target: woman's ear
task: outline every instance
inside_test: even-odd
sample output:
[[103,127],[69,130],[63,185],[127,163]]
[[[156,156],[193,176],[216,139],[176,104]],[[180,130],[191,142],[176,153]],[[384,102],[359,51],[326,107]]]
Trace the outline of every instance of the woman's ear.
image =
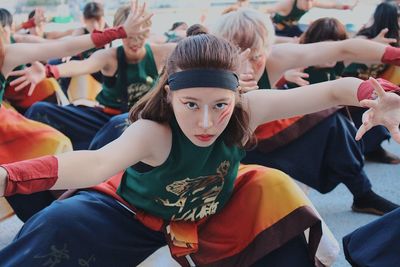
[[166,97],[167,103],[171,103],[172,101],[171,89],[170,89],[169,85],[165,85],[164,89],[166,92]]

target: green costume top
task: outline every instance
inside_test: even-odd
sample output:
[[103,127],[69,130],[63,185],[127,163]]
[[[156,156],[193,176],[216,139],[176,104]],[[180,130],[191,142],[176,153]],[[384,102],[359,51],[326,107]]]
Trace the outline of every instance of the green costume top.
[[266,70],[265,69],[260,79],[257,84],[258,85],[260,89],[271,89],[271,85],[268,74]]
[[294,3],[294,4],[289,14],[285,16],[281,15],[277,13],[275,15],[273,18],[273,22],[277,24],[280,23],[290,26],[296,24],[305,13],[307,13],[307,11],[299,9],[297,6],[297,0],[295,0]]
[[131,167],[125,171],[117,193],[128,202],[137,208],[166,220],[175,220],[196,221],[215,213],[223,207],[228,200],[233,190],[234,182],[237,176],[240,161],[245,155],[244,150],[234,146],[227,146],[223,140],[222,134],[211,146],[201,147],[195,145],[187,138],[174,118],[170,125],[172,133],[172,145],[170,153],[167,159],[163,164],[148,171],[140,172]]
[[158,71],[155,62],[154,57],[149,44],[145,44],[146,53],[145,57],[139,62],[134,64],[129,64],[126,62],[126,58],[124,50],[122,46],[117,48],[118,69],[115,75],[111,77],[107,76],[103,76],[103,84],[102,89],[96,98],[99,103],[109,108],[119,109],[123,112],[127,112],[135,103],[151,89],[158,77]]

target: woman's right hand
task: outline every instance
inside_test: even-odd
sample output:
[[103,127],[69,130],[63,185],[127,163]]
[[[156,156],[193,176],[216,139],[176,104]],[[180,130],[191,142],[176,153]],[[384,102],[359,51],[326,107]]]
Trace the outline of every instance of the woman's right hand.
[[284,77],[286,81],[294,83],[300,86],[302,86],[309,85],[309,81],[305,80],[305,78],[309,78],[309,76],[307,73],[303,72],[305,70],[302,68],[298,68],[300,69],[294,69],[288,70],[284,73]]
[[19,91],[23,89],[27,86],[30,86],[28,93],[28,96],[32,95],[33,92],[37,84],[39,83],[46,78],[46,74],[45,67],[44,65],[36,61],[29,67],[22,70],[19,70],[10,72],[9,76],[21,76],[10,83],[11,86],[15,86],[15,91]]
[[129,15],[123,25],[125,31],[128,37],[130,37],[148,33],[150,31],[150,27],[151,23],[148,23],[151,18],[154,15],[151,13],[147,13],[146,10],[146,3],[139,5],[137,0],[135,1],[131,1],[131,10]]

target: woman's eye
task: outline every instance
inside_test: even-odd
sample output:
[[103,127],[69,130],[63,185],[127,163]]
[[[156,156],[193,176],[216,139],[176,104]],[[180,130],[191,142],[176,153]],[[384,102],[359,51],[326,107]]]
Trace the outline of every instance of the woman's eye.
[[188,109],[194,110],[198,108],[198,105],[196,103],[192,102],[189,102],[185,103],[185,104]]
[[261,57],[263,55],[259,54],[255,54],[257,55],[254,55],[250,57],[250,61],[258,61]]
[[228,105],[225,103],[219,103],[215,105],[215,108],[219,110],[225,109],[224,108]]

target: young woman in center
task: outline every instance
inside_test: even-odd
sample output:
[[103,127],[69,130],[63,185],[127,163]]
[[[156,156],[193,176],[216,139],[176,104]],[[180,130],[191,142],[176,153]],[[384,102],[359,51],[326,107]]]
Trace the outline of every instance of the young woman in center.
[[[56,259],[58,266],[71,266],[81,262],[95,259],[96,266],[135,266],[160,247],[168,244],[174,257],[184,266],[207,265],[234,266],[315,266],[315,251],[321,233],[319,222],[305,197],[287,176],[275,170],[253,165],[239,167],[245,147],[252,144],[255,127],[268,121],[316,111],[338,105],[361,105],[372,108],[366,113],[364,123],[357,133],[357,140],[374,125],[383,124],[390,130],[394,139],[400,143],[399,121],[400,96],[384,90],[396,92],[399,88],[388,83],[379,84],[376,80],[363,81],[356,78],[347,78],[285,91],[275,90],[260,90],[239,94],[238,66],[244,59],[239,57],[239,50],[226,40],[211,35],[203,34],[181,40],[167,61],[165,70],[154,89],[138,102],[131,111],[130,118],[133,122],[119,138],[96,151],[75,151],[59,155],[2,165],[0,169],[0,194],[30,193],[50,189],[85,188],[72,197],[54,203],[34,216],[26,223],[12,243],[0,252],[0,261],[6,265],[40,265]],[[311,229],[308,247],[304,244],[303,230]]]

